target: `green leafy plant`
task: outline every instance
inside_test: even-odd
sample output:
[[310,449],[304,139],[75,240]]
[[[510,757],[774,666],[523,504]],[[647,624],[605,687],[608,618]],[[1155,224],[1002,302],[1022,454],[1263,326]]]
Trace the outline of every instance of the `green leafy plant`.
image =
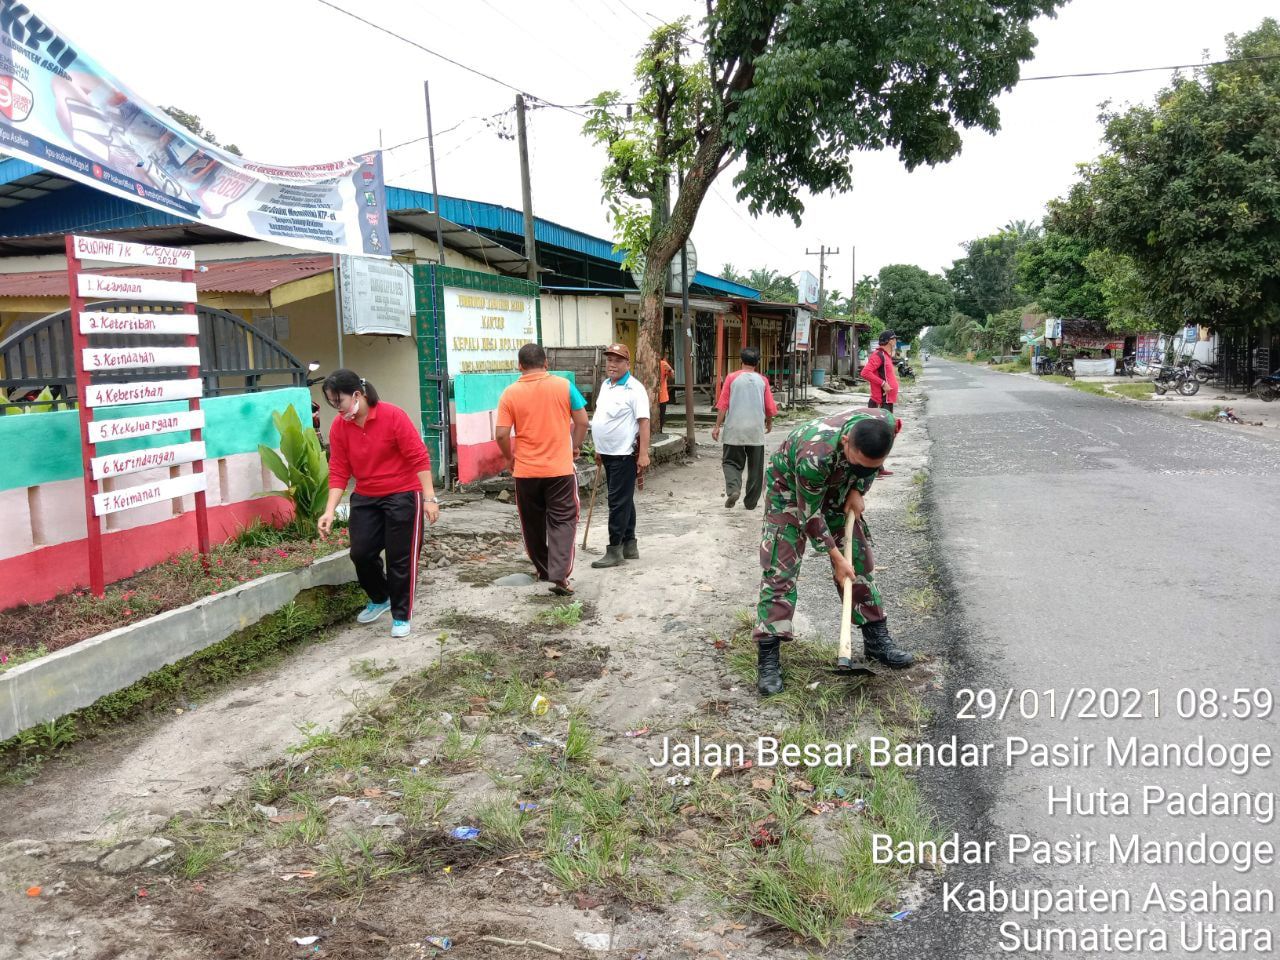
[[283,496],[293,503],[296,520],[313,534],[327,504],[329,468],[314,427],[303,425],[296,410],[291,406],[282,411],[272,412],[273,421],[280,437],[280,454],[265,444],[259,444],[259,454],[264,464],[287,488],[283,491],[264,491],[258,496]]
[[55,400],[50,387],[45,387],[27,408],[15,405],[7,405],[0,409],[0,414],[7,415],[16,415],[49,412],[57,410],[63,407],[67,409],[75,409],[74,402]]

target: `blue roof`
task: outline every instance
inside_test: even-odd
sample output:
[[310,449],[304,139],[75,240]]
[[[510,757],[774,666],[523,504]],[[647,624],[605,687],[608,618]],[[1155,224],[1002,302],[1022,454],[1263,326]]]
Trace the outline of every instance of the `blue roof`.
[[[72,232],[76,230],[123,230],[162,226],[181,226],[191,221],[76,183],[42,197],[0,210],[0,236],[20,237]],[[504,206],[441,195],[440,212],[445,219],[469,229],[504,233],[519,237],[523,235],[522,212]],[[620,266],[625,257],[614,251],[612,242],[535,216],[535,242],[578,253]],[[392,212],[419,209],[435,212],[431,193],[390,186],[386,189],[388,209]],[[693,283],[723,295],[748,299],[760,299],[756,289],[698,271]],[[0,160],[0,185],[35,174],[51,173],[18,157]]]

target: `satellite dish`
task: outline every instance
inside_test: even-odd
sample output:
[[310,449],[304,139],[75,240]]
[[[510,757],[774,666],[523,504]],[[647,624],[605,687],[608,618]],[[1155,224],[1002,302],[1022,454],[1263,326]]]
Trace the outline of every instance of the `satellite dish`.
[[[681,256],[678,251],[670,265],[671,284],[668,292],[674,294],[680,294],[682,287]],[[686,242],[684,249],[689,277],[689,285],[691,288],[695,280],[697,269],[697,256],[694,244],[691,239]],[[638,289],[641,285],[645,266],[645,258],[640,255],[636,268],[630,272]]]

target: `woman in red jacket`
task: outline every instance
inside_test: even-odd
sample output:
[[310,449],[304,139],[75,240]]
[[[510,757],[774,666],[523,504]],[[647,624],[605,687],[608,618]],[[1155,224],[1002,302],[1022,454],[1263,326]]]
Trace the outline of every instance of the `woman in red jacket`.
[[439,502],[434,491],[428,451],[408,415],[399,407],[380,401],[375,387],[348,368],[331,372],[322,385],[327,402],[341,413],[330,428],[329,499],[318,525],[322,538],[331,532],[335,510],[352,476],[357,481],[351,499],[349,526],[352,562],[370,602],[357,617],[359,623],[371,623],[390,610],[392,615],[391,637],[409,636],[424,518],[433,525],[439,517]]

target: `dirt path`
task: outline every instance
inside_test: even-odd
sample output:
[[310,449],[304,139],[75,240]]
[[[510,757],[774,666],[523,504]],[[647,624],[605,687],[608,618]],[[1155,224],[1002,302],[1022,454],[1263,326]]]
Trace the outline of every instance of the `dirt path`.
[[[447,824],[471,822],[526,774],[513,775],[524,756],[515,734],[523,724],[554,743],[576,722],[591,732],[594,769],[654,777],[650,761],[662,732],[696,730],[708,714],[728,728],[763,733],[783,728],[788,719],[780,706],[762,706],[751,687],[728,669],[722,649],[739,613],[754,604],[760,513],[723,507],[718,448],[704,435],[697,460],[658,469],[638,498],[640,561],[600,572],[588,566],[608,542],[601,502],[574,575],[584,622],[561,630],[536,621],[552,602],[540,586],[496,586],[493,579],[530,568],[520,549],[514,507],[487,501],[447,510],[430,546],[434,564],[449,550],[449,566],[426,570],[412,639],[391,641],[385,623],[343,629],[236,687],[169,718],[123,730],[118,738],[76,748],[66,761],[48,765],[34,785],[1,794],[0,885],[7,921],[0,933],[0,955],[21,957],[166,958],[241,956],[427,956],[420,938],[444,933],[460,940],[455,956],[551,957],[539,946],[482,945],[481,935],[545,942],[572,956],[773,956],[786,942],[759,925],[714,922],[705,899],[667,889],[648,908],[559,892],[545,863],[491,857],[475,871],[423,845],[444,888],[424,874],[399,880],[393,903],[365,888],[336,906],[282,881],[290,855],[262,836],[238,851],[235,871],[191,878],[139,869],[112,876],[100,860],[106,851],[169,830],[171,817],[223,825],[260,790],[265,767],[286,778],[293,767],[279,767],[290,745],[313,745],[319,732],[365,716],[388,690],[417,692],[447,665],[486,655],[484,679],[511,663],[556,676],[557,701],[545,719],[530,718],[525,704],[462,718],[461,730],[484,746],[475,758],[456,759],[449,736],[433,730],[410,745],[439,768],[448,788]],[[910,404],[908,422],[891,461],[898,477],[879,483],[868,501],[869,519],[900,517],[913,493],[912,472],[926,464],[927,440]],[[891,586],[906,588],[906,545],[889,543],[877,550]],[[364,800],[336,808],[363,826],[383,808],[385,787],[365,787]],[[799,632],[830,618],[831,596],[811,590],[801,599]],[[364,766],[339,775],[330,793],[357,793]],[[698,840],[688,829],[656,844],[668,854]],[[281,943],[282,926],[298,935],[324,935],[318,947]],[[278,789],[270,802],[283,809],[296,797]],[[44,888],[39,898],[22,895],[31,884]]]

